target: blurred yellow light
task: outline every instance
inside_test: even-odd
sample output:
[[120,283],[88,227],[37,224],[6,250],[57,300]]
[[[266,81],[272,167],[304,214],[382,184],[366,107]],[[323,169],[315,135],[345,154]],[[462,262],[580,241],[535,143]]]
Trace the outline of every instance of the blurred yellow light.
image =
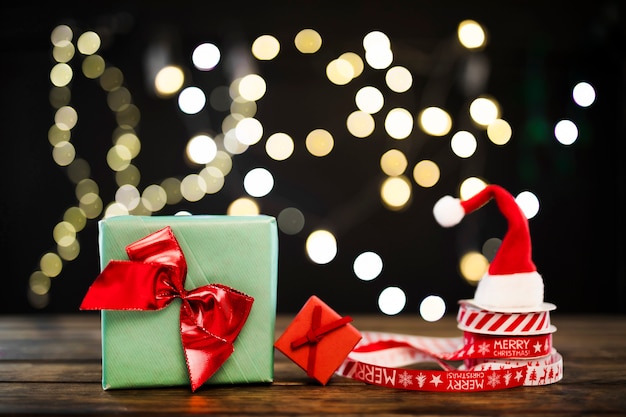
[[58,47],[62,47],[70,43],[73,38],[73,32],[71,28],[67,25],[57,25],[53,30],[50,37],[52,45]]
[[486,187],[486,182],[479,178],[475,177],[470,177],[462,181],[460,187],[459,194],[461,200],[466,200],[472,197]]
[[243,197],[235,200],[228,206],[227,210],[227,214],[235,216],[238,215],[257,215],[261,212],[258,205],[253,199]]
[[92,31],[87,31],[80,35],[77,41],[77,47],[80,53],[87,55],[91,55],[97,52],[101,45],[101,40],[98,34]]
[[158,71],[154,81],[155,92],[161,96],[169,96],[178,92],[184,84],[185,77],[181,68],[176,66],[167,66]]
[[116,121],[119,126],[125,128],[135,128],[139,124],[141,117],[138,107],[133,104],[131,104],[120,109],[116,114]]
[[400,66],[396,66],[387,70],[385,77],[386,84],[391,90],[397,93],[402,93],[408,91],[412,85],[413,81],[412,75],[408,69],[404,67]]
[[288,135],[282,132],[278,132],[271,135],[267,140],[265,146],[265,150],[269,157],[273,159],[278,161],[282,161],[288,158],[293,154],[294,148],[294,142],[292,138]]
[[189,174],[182,179],[181,186],[181,194],[187,201],[194,202],[201,200],[205,196],[207,188],[204,179],[200,175],[196,174]]
[[129,185],[138,186],[141,179],[141,175],[139,170],[134,164],[129,164],[126,168],[115,172],[115,179],[118,186],[129,184]]
[[358,138],[364,138],[371,135],[373,133],[375,126],[375,122],[373,117],[369,114],[359,110],[358,110],[351,113],[348,117],[346,123],[347,128],[350,133],[354,136]]
[[167,201],[167,195],[164,189],[160,186],[155,184],[151,184],[144,189],[141,199],[142,203],[146,208],[152,212],[158,212],[166,205]]
[[476,284],[483,276],[488,269],[489,263],[483,254],[475,251],[471,251],[463,255],[459,263],[459,270],[463,278],[470,283]]
[[51,282],[50,277],[45,274],[41,271],[35,271],[30,275],[29,280],[29,286],[31,291],[36,294],[41,295],[47,294],[51,286]]
[[132,159],[132,155],[130,151],[126,146],[118,145],[113,145],[108,151],[106,157],[107,163],[110,168],[114,171],[120,171],[126,169],[129,165]]
[[253,101],[257,101],[263,97],[266,91],[266,82],[260,75],[256,74],[249,74],[241,78],[238,85],[238,91],[240,96],[246,100]]
[[452,125],[452,120],[449,114],[444,110],[438,107],[429,107],[422,110],[419,115],[419,124],[424,132],[432,136],[444,136],[450,132]]
[[70,130],[74,128],[78,121],[78,115],[76,111],[73,107],[69,106],[65,106],[58,109],[55,113],[54,120],[57,127],[62,130]]
[[314,156],[320,157],[328,155],[332,150],[334,146],[334,141],[333,137],[327,130],[321,129],[315,129],[308,134],[305,141],[306,147],[310,154]]
[[503,145],[508,143],[512,136],[512,129],[509,123],[502,119],[496,119],[487,126],[487,136],[491,142],[497,145]]
[[260,36],[253,42],[252,46],[251,51],[254,57],[259,60],[271,60],[275,58],[278,54],[280,50],[280,43],[274,36],[265,34]]
[[206,194],[214,194],[221,190],[225,182],[224,175],[220,169],[214,166],[207,166],[201,170],[199,174],[204,180],[206,185]]
[[362,72],[364,68],[364,64],[362,58],[357,54],[353,52],[346,52],[341,54],[339,58],[341,60],[346,61],[351,65],[352,69],[352,78],[358,77]]
[[381,187],[380,193],[382,201],[389,209],[395,211],[403,209],[407,205],[410,200],[412,191],[410,182],[403,176],[398,176],[394,177],[388,177],[383,183]]
[[182,200],[181,187],[181,181],[174,177],[170,177],[163,180],[160,185],[165,190],[167,197],[167,204],[173,205],[178,203]]
[[103,74],[106,66],[104,59],[98,55],[92,55],[87,57],[83,60],[82,67],[82,71],[84,76],[89,79],[95,79]]
[[93,219],[99,216],[103,209],[103,203],[99,195],[92,193],[87,193],[81,197],[79,202],[79,206],[85,213],[85,214],[88,219]]
[[105,91],[110,92],[122,86],[124,80],[124,76],[122,72],[119,68],[110,66],[105,69],[102,75],[100,76],[99,81],[101,88]]
[[477,22],[473,20],[464,20],[458,25],[457,34],[458,38],[460,42],[465,48],[470,49],[476,49],[481,48],[485,45],[486,41],[486,35],[484,30],[481,25]]
[[57,223],[53,230],[53,237],[56,243],[60,246],[69,246],[76,238],[76,230],[72,224],[66,221],[62,221]]
[[107,94],[107,103],[109,108],[113,111],[118,112],[123,110],[129,106],[132,101],[132,97],[130,92],[127,88],[123,87],[119,87],[112,91]]
[[62,268],[62,261],[60,257],[56,253],[48,252],[43,255],[40,260],[40,267],[43,274],[48,277],[56,277],[61,272]]
[[500,114],[499,105],[494,99],[486,97],[480,97],[472,101],[469,110],[471,118],[478,124],[483,126],[487,126],[499,118]]
[[217,168],[221,171],[223,176],[225,176],[231,171],[233,164],[232,157],[226,152],[222,150],[218,150],[215,157],[207,166],[213,166]]
[[75,149],[73,145],[69,142],[60,142],[54,146],[52,153],[53,160],[60,166],[67,166],[72,163],[75,157]]
[[73,206],[67,209],[64,214],[63,219],[66,222],[70,223],[73,227],[76,232],[82,231],[86,224],[86,217],[84,212],[78,207]]
[[312,29],[303,29],[295,36],[294,43],[297,49],[302,53],[308,54],[317,52],[321,47],[322,43],[322,39],[319,33]]
[[422,187],[426,188],[434,186],[439,180],[440,176],[440,170],[437,164],[430,160],[422,160],[416,164],[413,170],[413,177],[416,183]]
[[317,264],[326,264],[333,260],[337,253],[337,242],[335,237],[329,230],[319,229],[312,232],[307,238],[305,246],[306,248],[306,254],[311,261]]
[[63,246],[57,245],[57,250],[58,254],[63,260],[67,261],[71,261],[77,258],[80,253],[80,245],[77,239],[74,239],[69,245]]
[[352,64],[348,60],[341,58],[332,60],[327,66],[326,69],[326,75],[329,80],[333,83],[337,85],[344,85],[349,83],[353,79],[355,74],[355,70]]
[[408,163],[407,159],[404,153],[397,149],[390,149],[381,156],[380,163],[381,168],[386,175],[391,176],[397,176],[403,174],[407,167]]
[[58,63],[51,69],[50,74],[50,80],[53,85],[57,87],[62,87],[68,85],[71,81],[73,77],[73,70],[68,64],[64,63]]
[[52,53],[53,57],[57,62],[62,63],[66,63],[70,61],[74,57],[75,53],[75,47],[70,41],[61,46],[55,46]]

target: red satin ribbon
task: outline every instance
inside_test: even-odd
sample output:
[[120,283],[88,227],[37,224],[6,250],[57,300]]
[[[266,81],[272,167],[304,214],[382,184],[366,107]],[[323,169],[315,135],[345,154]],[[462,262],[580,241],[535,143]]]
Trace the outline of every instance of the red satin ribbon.
[[218,370],[234,350],[233,343],[248,318],[254,299],[239,291],[221,284],[210,284],[189,291],[184,288],[184,283],[187,273],[187,267],[184,255],[170,227],[168,226],[127,246],[126,251],[130,260],[113,260],[103,269],[89,289],[80,306],[80,310],[159,310],[170,304],[173,299],[178,298],[182,300],[180,312],[180,333],[190,379],[191,389],[195,391]]
[[307,373],[309,376],[313,376],[313,371],[315,368],[315,361],[317,354],[317,344],[326,334],[339,328],[352,321],[352,318],[348,316],[343,317],[327,324],[321,327],[322,306],[316,305],[313,310],[311,324],[311,328],[307,331],[306,335],[292,341],[291,344],[291,348],[294,349],[298,348],[306,344],[311,344],[308,356],[307,369]]

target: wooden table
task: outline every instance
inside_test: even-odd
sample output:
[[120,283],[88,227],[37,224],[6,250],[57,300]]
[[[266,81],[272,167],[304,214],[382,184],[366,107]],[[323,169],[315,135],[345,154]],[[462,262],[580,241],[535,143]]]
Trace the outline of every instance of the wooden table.
[[[552,344],[563,355],[564,379],[554,384],[475,393],[445,393],[397,390],[366,384],[335,375],[325,387],[308,378],[298,366],[277,351],[273,384],[204,387],[193,394],[188,387],[103,391],[101,385],[100,315],[82,312],[75,315],[60,315],[0,316],[0,415],[83,415],[94,416],[117,415],[154,415],[171,413],[178,416],[198,414],[231,415],[353,415],[376,414],[399,415],[498,415],[569,416],[586,414],[609,416],[626,415],[626,316],[561,315],[556,312],[552,315],[552,322],[557,328]],[[360,330],[382,331],[429,336],[461,336],[454,317],[447,317],[435,323],[428,323],[415,316],[353,316],[353,324]],[[279,315],[276,326],[276,337],[282,332],[293,317]]]

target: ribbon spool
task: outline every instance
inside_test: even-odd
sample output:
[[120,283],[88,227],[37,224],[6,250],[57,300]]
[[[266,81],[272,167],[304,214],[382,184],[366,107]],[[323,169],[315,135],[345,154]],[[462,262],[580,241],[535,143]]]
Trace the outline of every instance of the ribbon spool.
[[[563,358],[552,346],[552,332],[556,330],[550,323],[548,314],[531,313],[515,314],[486,312],[464,305],[459,314],[459,328],[487,328],[486,333],[476,333],[464,330],[464,337],[427,337],[378,332],[362,332],[363,337],[338,370],[336,374],[371,384],[407,390],[461,392],[496,390],[521,386],[532,386],[552,384],[561,380],[563,376]],[[426,362],[437,363],[444,370],[406,369]],[[455,367],[450,361],[463,361],[462,365]],[[493,334],[496,328],[505,329],[499,334]]]

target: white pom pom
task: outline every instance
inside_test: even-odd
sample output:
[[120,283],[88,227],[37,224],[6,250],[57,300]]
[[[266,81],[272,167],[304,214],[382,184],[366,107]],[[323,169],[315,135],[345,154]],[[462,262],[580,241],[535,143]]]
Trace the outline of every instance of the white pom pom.
[[460,203],[460,199],[449,196],[445,196],[436,202],[433,208],[433,213],[436,220],[442,227],[451,227],[456,225],[461,221],[465,214],[465,211]]

